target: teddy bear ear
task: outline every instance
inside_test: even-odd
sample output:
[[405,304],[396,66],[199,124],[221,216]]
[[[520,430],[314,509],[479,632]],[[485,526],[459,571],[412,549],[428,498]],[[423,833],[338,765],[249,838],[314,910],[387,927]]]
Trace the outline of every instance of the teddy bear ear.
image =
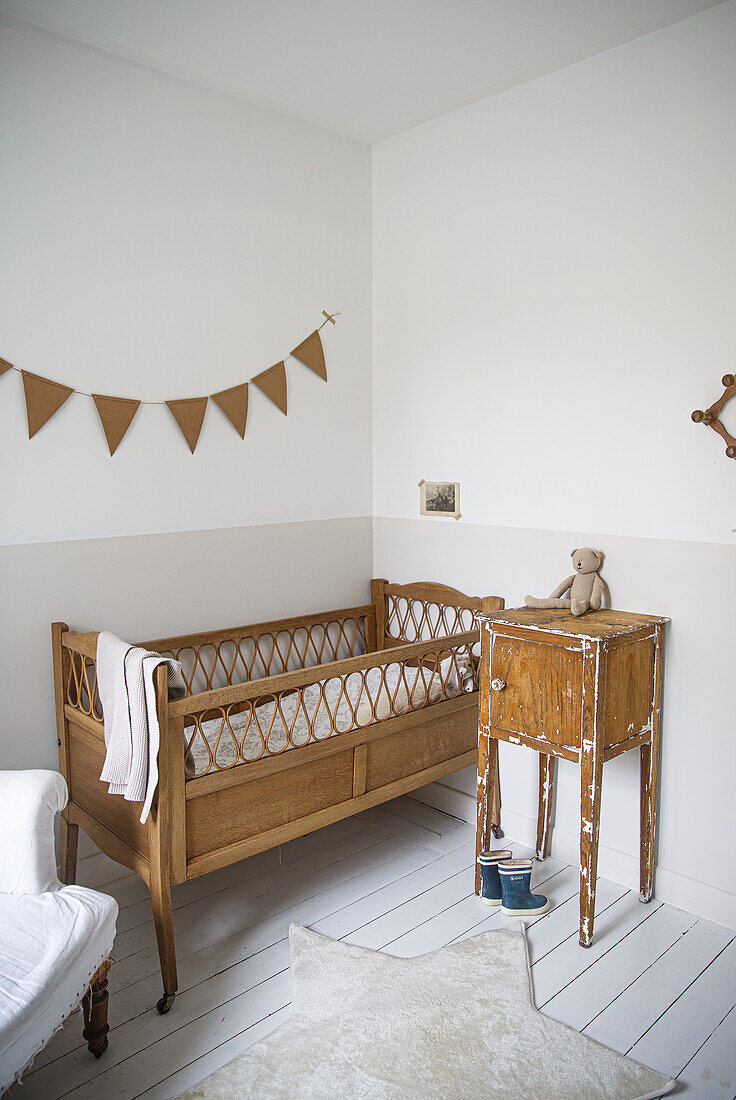
[[578,551],[577,548],[575,548],[570,552],[570,556],[573,557],[576,555]]

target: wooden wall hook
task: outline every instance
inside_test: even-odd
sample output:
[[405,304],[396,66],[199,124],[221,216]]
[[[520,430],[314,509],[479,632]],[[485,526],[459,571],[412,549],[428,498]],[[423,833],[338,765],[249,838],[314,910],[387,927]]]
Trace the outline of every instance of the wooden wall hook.
[[702,423],[716,431],[726,442],[726,454],[728,458],[736,458],[736,438],[730,434],[720,420],[720,413],[725,405],[736,393],[736,378],[734,374],[728,373],[723,376],[722,381],[724,391],[720,398],[716,401],[706,410],[694,410],[691,415],[691,419],[696,423]]

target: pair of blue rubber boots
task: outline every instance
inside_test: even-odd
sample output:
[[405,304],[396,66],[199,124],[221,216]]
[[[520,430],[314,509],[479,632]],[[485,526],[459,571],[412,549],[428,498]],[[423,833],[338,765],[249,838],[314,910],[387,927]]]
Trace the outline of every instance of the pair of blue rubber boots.
[[478,856],[481,869],[481,901],[490,906],[500,906],[502,915],[519,918],[537,916],[547,911],[549,903],[545,896],[531,893],[532,859],[514,859],[512,851],[506,850],[482,852]]

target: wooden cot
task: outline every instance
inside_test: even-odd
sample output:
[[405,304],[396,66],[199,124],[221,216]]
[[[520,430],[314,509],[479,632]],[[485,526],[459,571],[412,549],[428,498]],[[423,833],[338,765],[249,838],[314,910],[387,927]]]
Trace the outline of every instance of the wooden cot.
[[[78,832],[80,826],[105,854],[139,874],[150,890],[164,990],[156,1008],[166,1013],[178,987],[170,888],[410,791],[477,762],[478,628],[473,618],[482,601],[436,583],[391,584],[381,578],[371,582],[371,604],[241,627],[139,643],[182,661],[188,692],[182,699],[168,700],[165,666],[155,673],[160,736],[158,788],[147,823],[140,824],[141,805],[110,794],[99,779],[105,754],[104,725],[95,676],[97,632],[75,633],[65,623],[52,624],[53,665],[60,769],[68,784],[69,800],[61,819],[61,871],[65,883],[75,882]],[[269,733],[260,723],[264,701],[285,729],[282,710],[300,709],[303,745],[292,731],[279,751],[269,751]],[[396,703],[398,685],[416,685],[418,677],[441,677],[442,691]],[[327,736],[317,729],[314,698],[327,714]],[[193,748],[206,765],[193,774]],[[497,794],[491,821],[498,826],[499,799]],[[384,702],[380,711],[375,684],[379,681]],[[492,597],[493,609],[503,610],[503,599]],[[251,731],[247,753],[243,722]],[[459,670],[469,660],[464,684]],[[337,684],[342,715],[334,701]],[[362,706],[356,705],[356,683]]]

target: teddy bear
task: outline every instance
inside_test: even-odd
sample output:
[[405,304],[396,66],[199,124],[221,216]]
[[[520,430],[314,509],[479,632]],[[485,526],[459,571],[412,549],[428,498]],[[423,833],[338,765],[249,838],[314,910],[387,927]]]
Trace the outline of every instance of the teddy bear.
[[[603,582],[597,572],[602,562],[602,553],[589,547],[572,550],[571,555],[576,572],[562,581],[547,599],[541,599],[527,595],[524,601],[529,608],[570,608],[572,616],[579,616],[589,610],[598,610],[601,604],[604,590]],[[569,598],[564,598],[562,594],[570,590]]]

